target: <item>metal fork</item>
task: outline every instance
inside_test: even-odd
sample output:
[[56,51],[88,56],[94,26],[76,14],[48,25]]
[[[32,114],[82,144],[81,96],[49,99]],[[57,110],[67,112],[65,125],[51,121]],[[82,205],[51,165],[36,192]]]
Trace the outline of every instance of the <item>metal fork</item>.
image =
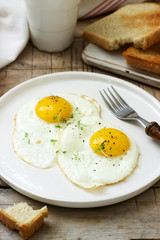
[[125,101],[116,90],[112,85],[111,87],[111,91],[108,87],[107,89],[109,93],[109,95],[103,88],[103,93],[100,91],[99,91],[106,104],[112,113],[118,118],[122,120],[135,120],[139,122],[144,128],[145,126],[145,131],[148,136],[150,136],[156,140],[160,141],[160,126],[158,123],[154,122],[149,122],[138,115],[136,111],[128,105]]

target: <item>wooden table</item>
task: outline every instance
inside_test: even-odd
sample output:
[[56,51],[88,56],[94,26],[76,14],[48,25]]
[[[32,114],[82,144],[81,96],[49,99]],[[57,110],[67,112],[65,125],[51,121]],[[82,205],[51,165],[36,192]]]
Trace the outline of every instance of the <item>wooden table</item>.
[[[160,181],[159,181],[147,191],[129,200],[113,205],[104,207],[88,209],[73,209],[47,205],[49,210],[49,215],[40,231],[35,234],[32,238],[34,240],[49,240],[53,239],[72,240],[84,240],[97,239],[120,240],[137,239],[156,240],[160,239]],[[34,77],[50,73],[66,71],[79,71],[96,72],[111,75],[113,74],[96,69],[86,65],[81,58],[82,51],[86,44],[81,37],[84,26],[95,19],[84,21],[80,21],[77,26],[74,41],[71,47],[64,52],[56,53],[47,53],[41,52],[33,46],[31,42],[29,42],[16,61],[0,70],[0,95],[2,95],[14,86]],[[25,201],[31,205],[35,209],[43,206],[44,204],[26,197],[17,192],[0,180],[0,208],[6,209],[10,205],[21,201]],[[22,239],[16,231],[12,231],[7,228],[0,222],[0,240],[17,240]],[[125,78],[126,81],[131,82],[148,92],[160,101],[160,90]]]

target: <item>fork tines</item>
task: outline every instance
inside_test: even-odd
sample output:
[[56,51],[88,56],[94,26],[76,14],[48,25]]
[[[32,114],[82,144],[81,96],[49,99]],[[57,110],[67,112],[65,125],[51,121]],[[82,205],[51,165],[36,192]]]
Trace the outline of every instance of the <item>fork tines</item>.
[[118,112],[116,111],[122,110],[127,107],[129,107],[128,105],[122,98],[113,86],[111,86],[111,91],[108,87],[107,89],[109,93],[106,92],[104,88],[103,90],[103,94],[101,91],[99,91],[102,97],[109,108],[113,113]]

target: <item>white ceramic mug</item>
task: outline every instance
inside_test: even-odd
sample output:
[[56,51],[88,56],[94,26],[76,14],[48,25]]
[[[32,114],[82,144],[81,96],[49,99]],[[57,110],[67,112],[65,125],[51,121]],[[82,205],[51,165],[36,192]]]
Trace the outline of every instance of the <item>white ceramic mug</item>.
[[28,20],[32,43],[41,50],[49,52],[55,52],[62,51],[71,45],[74,36],[74,32],[77,20],[78,14],[78,8],[80,0],[25,0]]

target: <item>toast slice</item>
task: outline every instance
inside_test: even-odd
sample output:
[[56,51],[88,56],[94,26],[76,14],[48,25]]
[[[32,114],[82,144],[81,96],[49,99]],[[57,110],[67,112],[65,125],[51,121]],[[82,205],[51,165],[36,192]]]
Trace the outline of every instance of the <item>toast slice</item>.
[[160,74],[160,43],[158,43],[145,50],[137,49],[136,48],[132,46],[127,49],[127,50],[123,52],[123,54],[126,60],[127,64],[138,68],[141,69],[158,74]]
[[45,206],[39,210],[33,210],[27,203],[23,202],[19,203],[9,207],[5,210],[0,209],[0,221],[1,221],[8,227],[13,230],[14,229],[15,229],[19,230],[19,234],[21,235],[23,239],[29,239],[43,224],[45,216],[46,217],[48,217],[48,211],[46,206]]
[[128,43],[132,43],[137,48],[147,49],[154,44],[160,42],[160,3],[148,2],[144,2],[146,3],[141,3],[126,5],[121,8],[113,13],[91,24],[85,28],[83,35],[84,39],[97,45],[105,49],[110,50],[115,50]]

